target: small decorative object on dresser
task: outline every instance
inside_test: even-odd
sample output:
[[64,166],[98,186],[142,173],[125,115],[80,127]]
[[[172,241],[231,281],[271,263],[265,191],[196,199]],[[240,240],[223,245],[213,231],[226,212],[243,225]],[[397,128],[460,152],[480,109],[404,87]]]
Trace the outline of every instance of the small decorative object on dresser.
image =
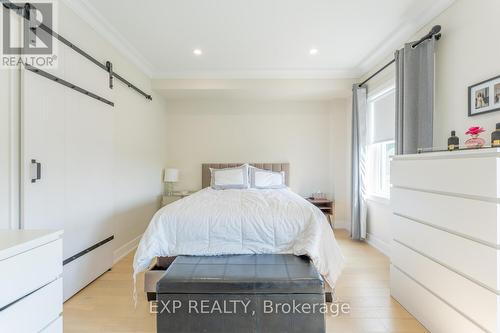
[[458,150],[459,148],[459,139],[456,135],[456,133],[453,129],[453,131],[451,131],[451,135],[448,140],[448,149],[449,151]]
[[164,174],[164,181],[166,184],[166,195],[169,196],[173,194],[174,188],[174,183],[178,182],[179,178],[179,171],[178,169],[170,168],[166,168]]
[[474,116],[476,115],[500,110],[500,76],[492,78],[471,86],[468,89],[469,99],[468,116]]
[[327,216],[328,220],[328,221],[332,227],[333,228],[331,216],[334,215],[334,201],[327,199],[325,195],[323,198],[317,198],[313,197],[306,198],[309,202],[317,207]]
[[496,123],[496,130],[492,132],[491,137],[491,146],[494,147],[500,147],[500,123]]
[[478,126],[474,126],[469,128],[467,132],[464,134],[468,135],[472,135],[470,136],[472,137],[465,141],[465,145],[469,148],[480,148],[485,145],[485,140],[481,138],[479,138],[479,134],[485,131],[482,127]]

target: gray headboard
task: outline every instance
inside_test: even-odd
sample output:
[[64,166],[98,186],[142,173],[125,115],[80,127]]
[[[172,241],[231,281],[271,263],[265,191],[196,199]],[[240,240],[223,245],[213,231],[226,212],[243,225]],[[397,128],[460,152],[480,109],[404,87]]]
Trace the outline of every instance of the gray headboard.
[[[210,172],[210,168],[217,169],[227,168],[232,167],[236,167],[241,165],[245,163],[203,163],[202,166],[202,189],[210,186],[211,175]],[[249,165],[262,169],[276,171],[283,171],[285,174],[285,182],[288,187],[289,185],[289,167],[290,169],[289,163],[249,163]]]

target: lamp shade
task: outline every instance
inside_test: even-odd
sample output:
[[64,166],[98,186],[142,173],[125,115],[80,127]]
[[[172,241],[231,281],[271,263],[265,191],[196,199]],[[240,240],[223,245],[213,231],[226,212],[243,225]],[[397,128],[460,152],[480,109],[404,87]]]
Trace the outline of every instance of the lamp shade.
[[179,170],[177,169],[171,168],[167,168],[169,169],[165,169],[164,178],[164,182],[177,182],[179,178]]

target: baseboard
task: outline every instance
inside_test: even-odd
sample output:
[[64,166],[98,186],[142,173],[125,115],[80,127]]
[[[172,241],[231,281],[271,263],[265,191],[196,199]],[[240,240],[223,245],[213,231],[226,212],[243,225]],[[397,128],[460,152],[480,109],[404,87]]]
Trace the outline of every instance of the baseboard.
[[130,241],[126,243],[117,249],[113,251],[113,265],[115,264],[131,252],[137,247],[142,236],[142,234],[141,234],[136,237]]
[[390,257],[390,251],[391,247],[390,244],[373,235],[368,233],[367,235],[366,242],[381,252],[388,257]]

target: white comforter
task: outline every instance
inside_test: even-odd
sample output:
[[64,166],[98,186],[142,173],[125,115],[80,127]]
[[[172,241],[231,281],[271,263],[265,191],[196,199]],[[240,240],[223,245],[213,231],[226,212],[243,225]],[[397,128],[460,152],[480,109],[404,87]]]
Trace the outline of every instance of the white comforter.
[[325,216],[319,209],[288,189],[270,190],[249,189],[245,190],[215,190],[207,188],[164,207],[156,213],[140,241],[134,260],[134,276],[147,268],[156,256],[242,254],[263,253],[290,253],[309,256],[318,270],[324,277],[330,286],[334,287],[337,279],[341,272],[344,260],[343,256]]

